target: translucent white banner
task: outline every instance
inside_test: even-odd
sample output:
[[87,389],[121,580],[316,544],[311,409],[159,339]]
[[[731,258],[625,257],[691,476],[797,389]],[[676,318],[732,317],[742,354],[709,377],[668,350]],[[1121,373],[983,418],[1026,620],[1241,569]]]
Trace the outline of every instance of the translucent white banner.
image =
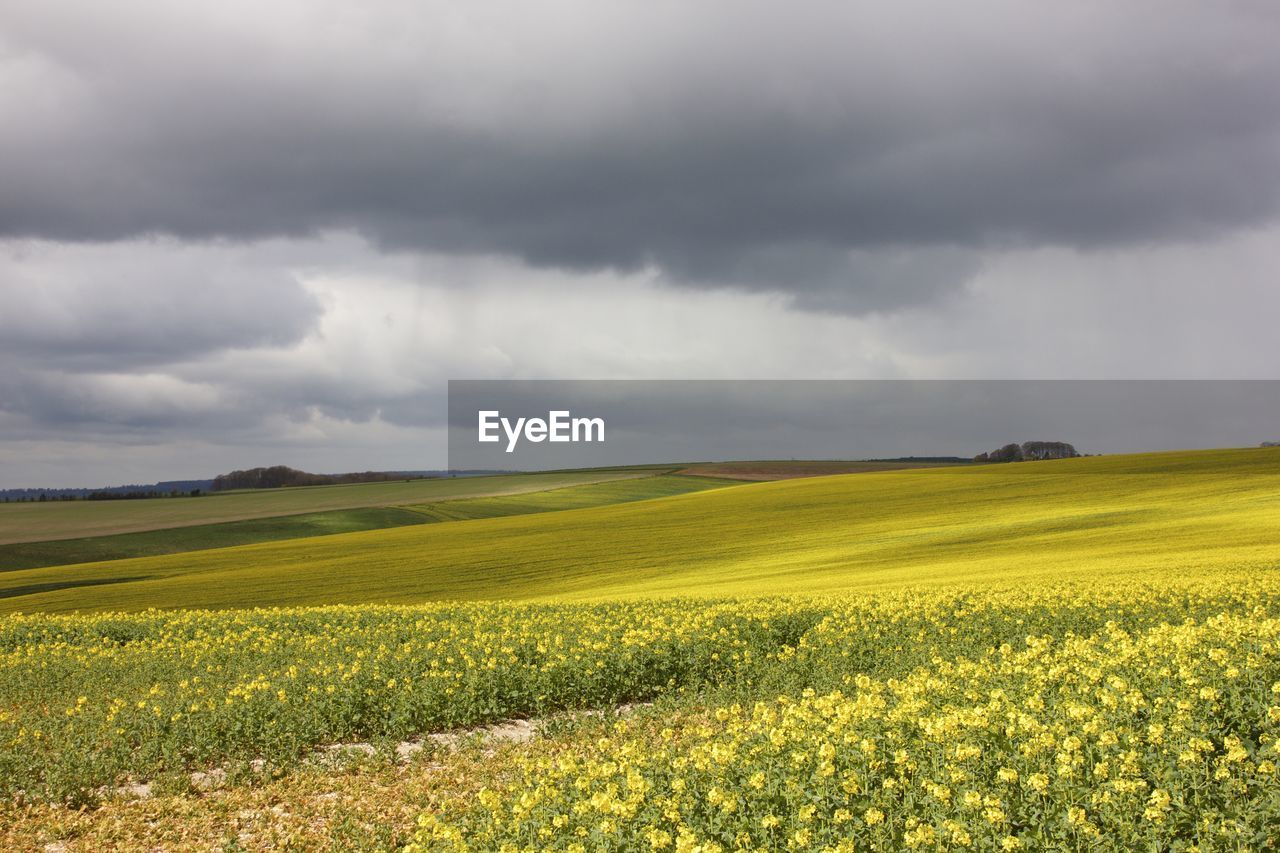
[[877,459],[915,457],[972,457],[1012,444],[1065,442],[1082,454],[1251,446],[1280,440],[1280,381],[879,381],[695,380],[522,381],[456,380],[449,382],[449,465],[452,470],[529,470],[705,461],[779,459]]

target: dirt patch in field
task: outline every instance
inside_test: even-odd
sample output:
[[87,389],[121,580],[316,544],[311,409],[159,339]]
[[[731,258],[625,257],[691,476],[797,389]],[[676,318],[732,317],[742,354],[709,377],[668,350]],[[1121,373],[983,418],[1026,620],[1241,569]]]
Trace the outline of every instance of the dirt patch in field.
[[[400,763],[410,762],[429,745],[447,750],[456,749],[467,741],[523,743],[538,737],[544,720],[510,719],[493,724],[451,731],[425,734],[416,739],[401,741],[393,749],[395,760]],[[379,754],[376,746],[368,742],[345,742],[324,745],[315,750],[309,760],[312,765],[335,767],[354,759],[364,758],[373,759]],[[129,800],[148,799],[153,796],[153,785],[146,781],[134,781],[124,785],[99,789],[98,794],[104,798]],[[217,768],[189,773],[191,791],[208,791],[220,788],[227,782],[228,774],[225,768]],[[652,706],[651,702],[624,703],[611,710],[619,716],[628,716],[638,709]],[[597,710],[585,710],[558,715],[564,719],[601,716],[604,712]],[[260,776],[268,770],[266,762],[258,757],[249,763],[250,773]]]
[[[0,803],[0,851],[29,850],[50,853],[94,853],[98,851],[261,850],[291,849],[313,851],[396,850],[411,839],[419,815],[446,802],[468,802],[484,786],[504,776],[517,756],[528,756],[531,749],[548,756],[574,751],[577,740],[594,740],[601,732],[592,728],[561,733],[543,732],[541,726],[553,719],[602,716],[611,712],[577,711],[540,720],[511,720],[401,743],[419,747],[390,760],[369,754],[370,743],[343,743],[320,748],[317,756],[278,776],[259,765],[240,783],[209,778],[210,784],[179,792],[166,785],[155,791],[140,786],[108,796],[94,809],[46,803]],[[656,738],[659,727],[680,724],[665,715],[643,722]],[[622,717],[648,704],[621,705],[611,711]],[[420,748],[449,736],[442,749]],[[348,753],[350,761],[329,753]]]

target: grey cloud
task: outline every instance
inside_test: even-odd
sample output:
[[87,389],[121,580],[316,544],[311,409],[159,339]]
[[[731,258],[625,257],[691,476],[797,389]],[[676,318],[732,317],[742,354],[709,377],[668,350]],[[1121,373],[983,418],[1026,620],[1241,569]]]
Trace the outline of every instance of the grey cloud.
[[[1261,2],[1086,2],[1051,6],[996,0],[971,4],[815,2],[780,8],[770,3],[551,4],[424,4],[382,0],[354,14],[344,3],[220,4],[199,8],[138,0],[109,6],[56,2],[5,6],[1,104],[7,130],[0,146],[0,234],[110,241],[148,233],[250,240],[334,228],[356,229],[386,247],[505,254],[542,267],[654,269],[685,283],[792,291],[805,305],[857,312],[920,301],[964,281],[975,268],[964,254],[1007,245],[1097,246],[1202,239],[1275,217],[1280,159],[1280,54],[1273,49],[1280,9]],[[894,257],[919,246],[958,263],[899,265]]]
[[0,246],[0,356],[27,361],[42,368],[113,372],[132,371],[197,358],[222,349],[294,344],[316,325],[322,308],[286,267],[264,265],[260,257],[245,263],[235,252],[208,246],[179,246],[170,241],[142,241],[123,246],[11,243]]
[[846,249],[827,245],[798,243],[792,246],[746,247],[730,258],[699,257],[692,272],[671,281],[696,286],[719,280],[727,287],[737,286],[760,290],[784,290],[793,295],[793,304],[800,309],[837,312],[874,313],[932,301],[968,281],[982,268],[983,253],[978,249],[954,245],[892,246]]
[[35,369],[9,373],[0,379],[0,409],[22,414],[27,427],[11,426],[4,436],[9,440],[49,436],[51,430],[74,433],[86,429],[95,433],[110,432],[117,436],[198,425],[203,429],[216,429],[234,419],[220,406],[221,396],[216,387],[189,383],[167,374],[100,374],[66,373]]
[[183,375],[227,352],[269,351],[296,345],[316,330],[324,309],[317,297],[303,286],[284,253],[268,245],[251,250],[233,245],[188,245],[169,240],[144,240],[109,244],[60,244],[43,241],[0,242],[0,415],[9,418],[0,432],[6,442],[92,434],[109,443],[176,430],[231,436],[271,407],[269,399],[247,401],[236,376]]

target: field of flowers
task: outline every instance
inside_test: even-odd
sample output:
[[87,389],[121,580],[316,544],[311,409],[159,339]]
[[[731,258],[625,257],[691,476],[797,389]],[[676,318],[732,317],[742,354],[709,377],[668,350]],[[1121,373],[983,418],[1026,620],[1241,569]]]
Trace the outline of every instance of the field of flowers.
[[581,754],[525,763],[510,784],[480,792],[477,809],[450,820],[430,813],[422,818],[418,848],[519,849],[835,850],[924,848],[1085,849],[1102,842],[1109,849],[1263,849],[1280,839],[1276,743],[1280,720],[1280,620],[1227,616],[1133,634],[1116,627],[1067,642],[1036,636],[983,657],[924,667],[899,680],[854,676],[847,689],[719,708],[702,725],[665,730],[659,743],[629,736],[626,722]]
[[285,766],[321,743],[401,737],[516,716],[535,716],[562,709],[606,706],[679,688],[751,678],[756,661],[797,638],[822,615],[816,606],[783,602],[689,606],[672,602],[651,605],[543,606],[472,605],[366,606],[223,612],[198,611],[84,616],[19,615],[0,622],[0,795],[30,800],[91,799],[94,789],[122,781],[258,758]]
[[1256,572],[1055,584],[1034,588],[960,587],[825,599],[795,598],[546,605],[484,604],[10,617],[0,627],[0,786],[11,801],[92,802],[112,785],[257,759],[287,769],[323,743],[398,738],[493,720],[665,696],[674,713],[669,729],[633,735],[623,724],[608,738],[554,757],[510,762],[479,797],[445,803],[424,816],[417,842],[423,849],[804,849],[921,846],[1082,847],[1093,837],[1130,849],[1195,843],[1202,849],[1255,848],[1275,841],[1280,808],[1274,740],[1280,708],[1280,577]]
[[633,735],[621,720],[611,736],[562,755],[523,760],[474,799],[423,814],[414,850],[716,850],[1079,849],[1268,849],[1280,844],[1280,784],[1276,738],[1280,731],[1280,624],[1274,580],[1199,582],[1170,580],[1165,587],[1132,584],[891,597],[838,604],[793,647],[780,649],[764,669],[779,680],[756,701],[726,702],[660,732]]

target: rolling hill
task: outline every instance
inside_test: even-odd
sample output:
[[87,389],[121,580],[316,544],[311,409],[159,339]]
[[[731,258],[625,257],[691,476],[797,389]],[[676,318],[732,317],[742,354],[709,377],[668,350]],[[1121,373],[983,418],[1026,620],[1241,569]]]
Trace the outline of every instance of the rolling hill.
[[[541,483],[549,487],[533,491],[474,498],[454,497],[423,505],[367,507],[184,526],[102,536],[0,544],[0,572],[33,568],[178,553],[266,542],[429,523],[584,508],[687,493],[737,484],[736,480],[659,473],[648,475],[562,486],[563,478],[525,480],[522,484]],[[321,503],[328,499],[322,490],[310,490],[307,498]]]
[[479,498],[457,499],[422,505],[412,505],[404,508],[418,513],[432,521],[457,521],[579,509],[626,503],[698,492],[708,489],[740,485],[740,481],[730,478],[692,476],[682,473],[665,474],[522,493]]
[[641,467],[465,477],[220,492],[196,498],[170,498],[101,502],[80,501],[0,504],[0,544],[78,538],[348,509],[422,504],[457,498],[505,495],[654,475],[655,469]]
[[908,470],[761,483],[609,506],[361,532],[174,555],[11,572],[0,575],[0,609],[13,611],[121,610],[475,599],[593,599],[643,596],[808,593],[991,579],[1033,582],[1036,578],[1137,573],[1157,567],[1204,573],[1226,568],[1268,571],[1280,566],[1280,449],[1249,449],[1113,456],[1008,465]]

